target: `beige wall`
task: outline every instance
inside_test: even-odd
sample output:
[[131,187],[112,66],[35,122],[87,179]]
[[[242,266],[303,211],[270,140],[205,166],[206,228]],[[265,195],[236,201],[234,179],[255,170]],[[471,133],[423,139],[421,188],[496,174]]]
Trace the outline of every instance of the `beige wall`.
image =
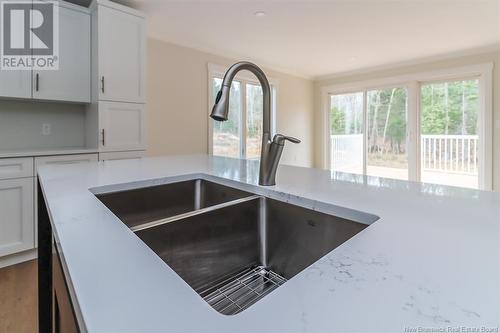
[[[208,153],[208,63],[227,65],[234,63],[235,59],[229,59],[153,39],[148,39],[147,107],[148,145],[148,156],[158,155],[204,153]],[[277,132],[301,138],[302,143],[298,145],[286,144],[281,163],[305,166],[312,166],[314,158],[313,140],[314,122],[314,85],[312,81],[266,69],[267,74],[277,81]]]
[[323,135],[322,131],[323,127],[322,123],[321,106],[321,88],[325,86],[363,81],[420,72],[443,69],[475,64],[488,63],[494,63],[493,80],[493,121],[491,125],[493,129],[494,136],[493,141],[493,180],[494,190],[500,191],[500,52],[491,53],[472,56],[468,56],[426,63],[422,64],[375,71],[366,72],[359,74],[318,81],[315,82],[315,128],[316,128],[314,141],[317,148],[314,153],[315,158],[314,165],[321,168],[322,160],[322,141]]

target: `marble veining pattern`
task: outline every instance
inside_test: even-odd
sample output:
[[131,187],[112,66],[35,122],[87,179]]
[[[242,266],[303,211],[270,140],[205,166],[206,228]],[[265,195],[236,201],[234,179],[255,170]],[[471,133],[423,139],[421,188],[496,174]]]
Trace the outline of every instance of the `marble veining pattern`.
[[[79,309],[78,314],[89,332],[382,332],[403,332],[409,328],[484,327],[495,328],[500,326],[500,195],[495,193],[353,175],[298,167],[279,166],[276,187],[257,186],[258,162],[196,155],[187,155],[67,166],[46,166],[41,168],[40,177],[59,247],[63,253],[65,266]],[[105,191],[164,183],[198,177],[208,179],[309,208],[339,215],[356,213],[346,208],[379,216],[379,220],[325,256],[253,306],[236,316],[224,316],[213,310],[140,240],[97,200],[92,192]]]

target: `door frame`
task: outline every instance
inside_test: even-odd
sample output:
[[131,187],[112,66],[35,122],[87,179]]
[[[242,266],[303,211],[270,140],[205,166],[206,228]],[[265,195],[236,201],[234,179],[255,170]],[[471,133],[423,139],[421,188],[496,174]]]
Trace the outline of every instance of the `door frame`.
[[[480,97],[479,102],[481,111],[478,116],[480,141],[479,146],[479,189],[492,191],[493,171],[493,90],[492,75],[494,64],[489,62],[480,64],[429,71],[375,79],[330,85],[321,88],[321,113],[322,117],[321,138],[321,166],[325,169],[330,169],[330,95],[357,92],[364,92],[364,119],[366,115],[366,90],[379,89],[394,87],[406,87],[408,92],[407,99],[408,111],[407,137],[408,146],[409,180],[419,181],[421,172],[420,167],[420,86],[429,82],[458,80],[475,77],[479,80]],[[363,168],[366,168],[365,155]],[[362,154],[366,155],[366,146]],[[366,126],[366,118],[363,125]]]

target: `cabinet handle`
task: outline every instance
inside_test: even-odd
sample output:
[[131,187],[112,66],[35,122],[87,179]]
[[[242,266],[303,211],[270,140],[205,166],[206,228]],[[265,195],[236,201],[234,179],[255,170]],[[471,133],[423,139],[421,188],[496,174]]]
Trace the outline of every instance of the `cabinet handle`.
[[37,73],[35,79],[35,90],[38,91],[39,91],[39,73]]
[[103,75],[101,78],[101,90],[103,94],[105,91],[105,79]]
[[105,129],[103,129],[101,130],[102,136],[102,146],[105,146]]

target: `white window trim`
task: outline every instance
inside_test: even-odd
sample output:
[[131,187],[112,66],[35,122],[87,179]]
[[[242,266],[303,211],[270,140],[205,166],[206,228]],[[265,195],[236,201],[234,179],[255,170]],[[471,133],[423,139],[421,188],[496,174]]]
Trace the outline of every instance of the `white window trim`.
[[447,81],[475,77],[479,80],[480,93],[480,110],[485,110],[479,114],[479,134],[482,139],[479,146],[480,163],[479,178],[479,189],[492,190],[493,172],[493,85],[492,81],[493,63],[485,63],[475,65],[423,72],[356,82],[326,86],[321,89],[322,128],[321,157],[322,168],[330,169],[330,124],[329,95],[356,92],[397,86],[408,88],[408,137],[411,144],[409,148],[409,180],[416,180],[420,171],[420,164],[416,160],[420,154],[420,106],[420,88],[422,84],[438,81]]
[[[208,127],[208,154],[213,156],[213,122],[209,116],[212,110],[213,104],[215,102],[212,95],[212,78],[218,78],[223,79],[224,75],[229,68],[229,66],[223,66],[211,63],[208,63],[208,111],[207,115]],[[273,136],[276,131],[276,117],[278,111],[277,107],[278,81],[270,76],[266,75],[271,86],[271,136]],[[246,83],[260,85],[260,83],[256,77],[249,71],[241,71],[236,75],[234,79],[242,84],[242,88]],[[241,97],[242,113],[241,124],[246,124],[246,89],[242,89]],[[246,126],[242,126],[240,133],[240,142],[246,142]],[[241,144],[240,158],[246,156],[245,144]]]

